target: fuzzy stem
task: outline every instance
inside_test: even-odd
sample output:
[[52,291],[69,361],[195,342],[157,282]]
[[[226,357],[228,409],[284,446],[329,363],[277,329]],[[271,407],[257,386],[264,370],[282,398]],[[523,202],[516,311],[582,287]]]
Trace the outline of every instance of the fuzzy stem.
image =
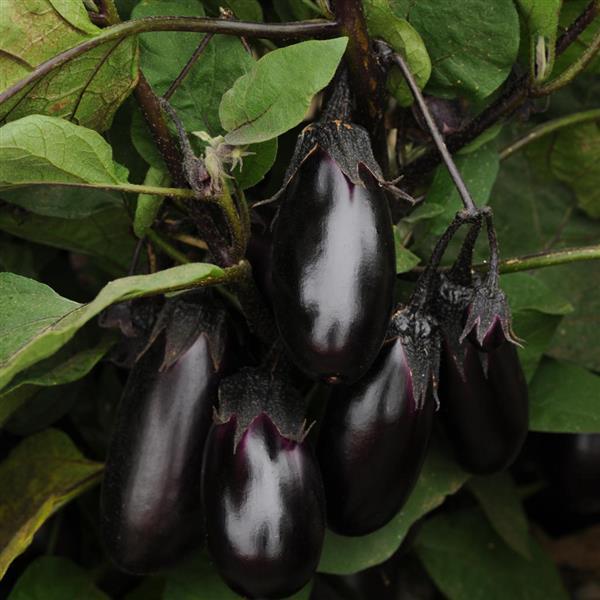
[[543,123],[530,131],[524,136],[503,149],[500,154],[500,160],[504,160],[525,146],[549,134],[562,128],[589,121],[600,119],[600,108],[573,114]]

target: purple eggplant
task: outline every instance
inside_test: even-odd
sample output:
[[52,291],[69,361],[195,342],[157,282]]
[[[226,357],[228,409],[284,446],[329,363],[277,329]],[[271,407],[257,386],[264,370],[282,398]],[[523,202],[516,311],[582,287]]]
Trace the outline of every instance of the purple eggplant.
[[311,377],[331,382],[350,383],[360,378],[374,361],[383,341],[392,309],[395,273],[394,247],[390,213],[385,197],[375,178],[366,168],[360,168],[362,184],[352,183],[329,153],[319,149],[306,158],[290,182],[275,222],[273,280],[275,290],[274,309],[282,340],[297,366]]
[[[104,544],[111,559],[122,570],[138,574],[151,573],[170,565],[201,541],[203,528],[199,479],[204,445],[211,423],[221,365],[221,354],[216,348],[223,348],[226,335],[224,321],[219,322],[209,333],[196,333],[197,321],[186,321],[179,306],[174,313],[178,318],[178,335],[172,336],[172,327],[159,333],[132,369],[125,388],[108,454],[101,494],[101,515]],[[184,338],[191,333],[193,337],[181,346]]]
[[442,416],[447,434],[454,448],[459,462],[466,471],[479,474],[489,474],[505,469],[514,461],[524,442],[528,429],[528,395],[527,384],[513,343],[505,342],[494,350],[480,354],[475,346],[467,340],[460,347],[464,355],[461,361],[445,342],[441,365],[439,390]]
[[318,448],[318,456],[326,492],[328,526],[336,532],[345,535],[363,535],[380,528],[396,515],[410,494],[418,477],[426,452],[431,429],[434,403],[430,393],[425,399],[423,407],[417,407],[413,393],[412,374],[407,361],[406,351],[399,337],[384,346],[378,358],[365,377],[352,386],[338,386],[333,391],[320,432]]
[[295,440],[283,435],[267,414],[262,412],[245,428],[236,444],[237,419],[233,415],[224,423],[215,422],[210,432],[204,458],[202,491],[209,550],[221,575],[231,588],[246,598],[284,598],[300,590],[311,578],[318,564],[324,535],[325,519],[322,483],[317,463],[307,442]]

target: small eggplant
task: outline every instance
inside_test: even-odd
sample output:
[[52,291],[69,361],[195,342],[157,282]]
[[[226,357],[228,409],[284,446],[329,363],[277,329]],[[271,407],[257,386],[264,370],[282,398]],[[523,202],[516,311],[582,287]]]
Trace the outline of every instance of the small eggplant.
[[441,412],[447,434],[456,452],[458,461],[465,470],[479,474],[489,474],[505,469],[514,461],[524,442],[528,429],[528,395],[527,384],[513,343],[506,341],[494,350],[481,354],[470,341],[466,340],[461,346],[462,360],[449,349],[449,345],[445,342],[440,375],[440,390]]
[[247,425],[236,444],[238,423],[234,415],[225,422],[213,424],[207,443],[203,468],[203,502],[207,518],[208,548],[221,575],[229,586],[238,593],[249,598],[284,598],[300,590],[311,578],[318,564],[323,540],[325,523],[323,490],[318,466],[307,441],[291,439],[283,435],[268,415],[262,411]]
[[355,168],[360,174],[359,182],[353,182],[329,153],[319,147],[305,159],[291,180],[275,221],[273,255],[274,310],[282,340],[297,366],[311,377],[334,383],[350,383],[359,379],[372,364],[382,344],[392,310],[395,274],[394,246],[390,213],[386,199],[375,177],[361,164]]
[[[196,316],[190,321],[182,316],[181,302],[177,300],[177,307],[171,311],[177,318],[177,323],[158,333],[131,371],[125,388],[108,454],[101,494],[101,516],[104,544],[111,559],[122,570],[137,574],[152,573],[172,564],[192,546],[201,543],[202,529],[200,487],[197,474],[201,471],[203,448],[212,420],[212,413],[220,371],[221,353],[216,351],[227,334],[224,321],[218,321],[211,331],[198,334]],[[200,310],[192,304],[196,314]],[[192,338],[183,343],[190,333]]]
[[247,597],[256,598],[279,598],[295,593],[310,580],[319,560],[325,527],[324,494],[320,471],[307,441],[305,429],[306,402],[290,384],[288,379],[271,371],[246,368],[221,382],[219,389],[219,404],[207,443],[202,472],[202,499],[205,512],[208,547],[220,573],[231,588]]
[[336,532],[345,535],[364,535],[382,527],[400,510],[416,483],[425,456],[431,430],[434,401],[431,393],[426,394],[423,407],[418,407],[413,390],[412,373],[402,339],[397,338],[383,346],[378,358],[367,374],[357,383],[351,386],[338,386],[333,391],[319,437],[318,456],[322,471],[327,501],[329,527]]

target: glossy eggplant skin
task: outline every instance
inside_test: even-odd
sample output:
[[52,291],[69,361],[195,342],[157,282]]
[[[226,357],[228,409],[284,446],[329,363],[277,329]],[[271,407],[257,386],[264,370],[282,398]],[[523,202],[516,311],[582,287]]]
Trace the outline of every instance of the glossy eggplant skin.
[[528,429],[528,397],[527,384],[513,343],[506,342],[494,350],[487,351],[484,355],[488,362],[487,377],[484,371],[476,347],[467,340],[465,344],[465,355],[462,375],[455,359],[449,353],[445,343],[441,363],[439,392],[442,418],[449,438],[453,446],[459,462],[464,469],[474,474],[489,474],[505,469],[514,461],[524,442]]
[[544,434],[541,457],[543,466],[549,480],[561,499],[562,505],[580,515],[600,515],[600,434]]
[[223,424],[213,424],[207,443],[203,468],[203,504],[207,519],[206,527],[209,551],[222,577],[233,590],[245,597],[270,599],[287,597],[301,589],[311,578],[319,561],[325,528],[324,497],[319,468],[307,442],[296,442],[281,435],[269,417],[261,412],[243,434],[234,453],[235,417]]
[[199,475],[202,463],[203,447],[211,424],[218,380],[209,351],[209,341],[205,335],[200,335],[190,348],[166,371],[158,372],[163,356],[164,336],[161,335],[135,365],[129,376],[119,410],[108,454],[101,494],[101,515],[104,544],[111,559],[122,570],[137,574],[152,573],[173,563],[192,546],[201,544],[202,520]]
[[328,511],[328,526],[335,532],[350,536],[365,535],[383,526],[396,515],[410,494],[419,475],[426,452],[432,426],[433,398],[428,396],[422,409],[416,408],[412,392],[411,374],[407,364],[406,353],[399,338],[384,345],[376,361],[367,374],[357,383],[351,386],[338,386],[333,391],[320,432],[317,453],[324,481]]
[[273,245],[274,310],[282,340],[297,366],[312,378],[337,383],[350,383],[359,379],[368,369],[377,356],[388,325],[393,302],[395,271],[394,243],[390,213],[386,199],[372,176],[364,169],[360,170],[366,187],[352,184],[331,157],[322,150],[318,150],[306,159],[290,183],[275,222]]

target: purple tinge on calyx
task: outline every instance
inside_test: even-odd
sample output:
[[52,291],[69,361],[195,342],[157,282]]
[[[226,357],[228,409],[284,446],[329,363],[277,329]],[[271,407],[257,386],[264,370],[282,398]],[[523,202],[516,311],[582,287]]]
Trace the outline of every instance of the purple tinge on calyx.
[[490,285],[487,279],[483,284],[477,287],[467,311],[466,323],[460,338],[461,344],[467,336],[471,341],[482,350],[487,352],[497,348],[506,341],[519,345],[519,340],[512,330],[510,309],[504,292],[498,288]]

